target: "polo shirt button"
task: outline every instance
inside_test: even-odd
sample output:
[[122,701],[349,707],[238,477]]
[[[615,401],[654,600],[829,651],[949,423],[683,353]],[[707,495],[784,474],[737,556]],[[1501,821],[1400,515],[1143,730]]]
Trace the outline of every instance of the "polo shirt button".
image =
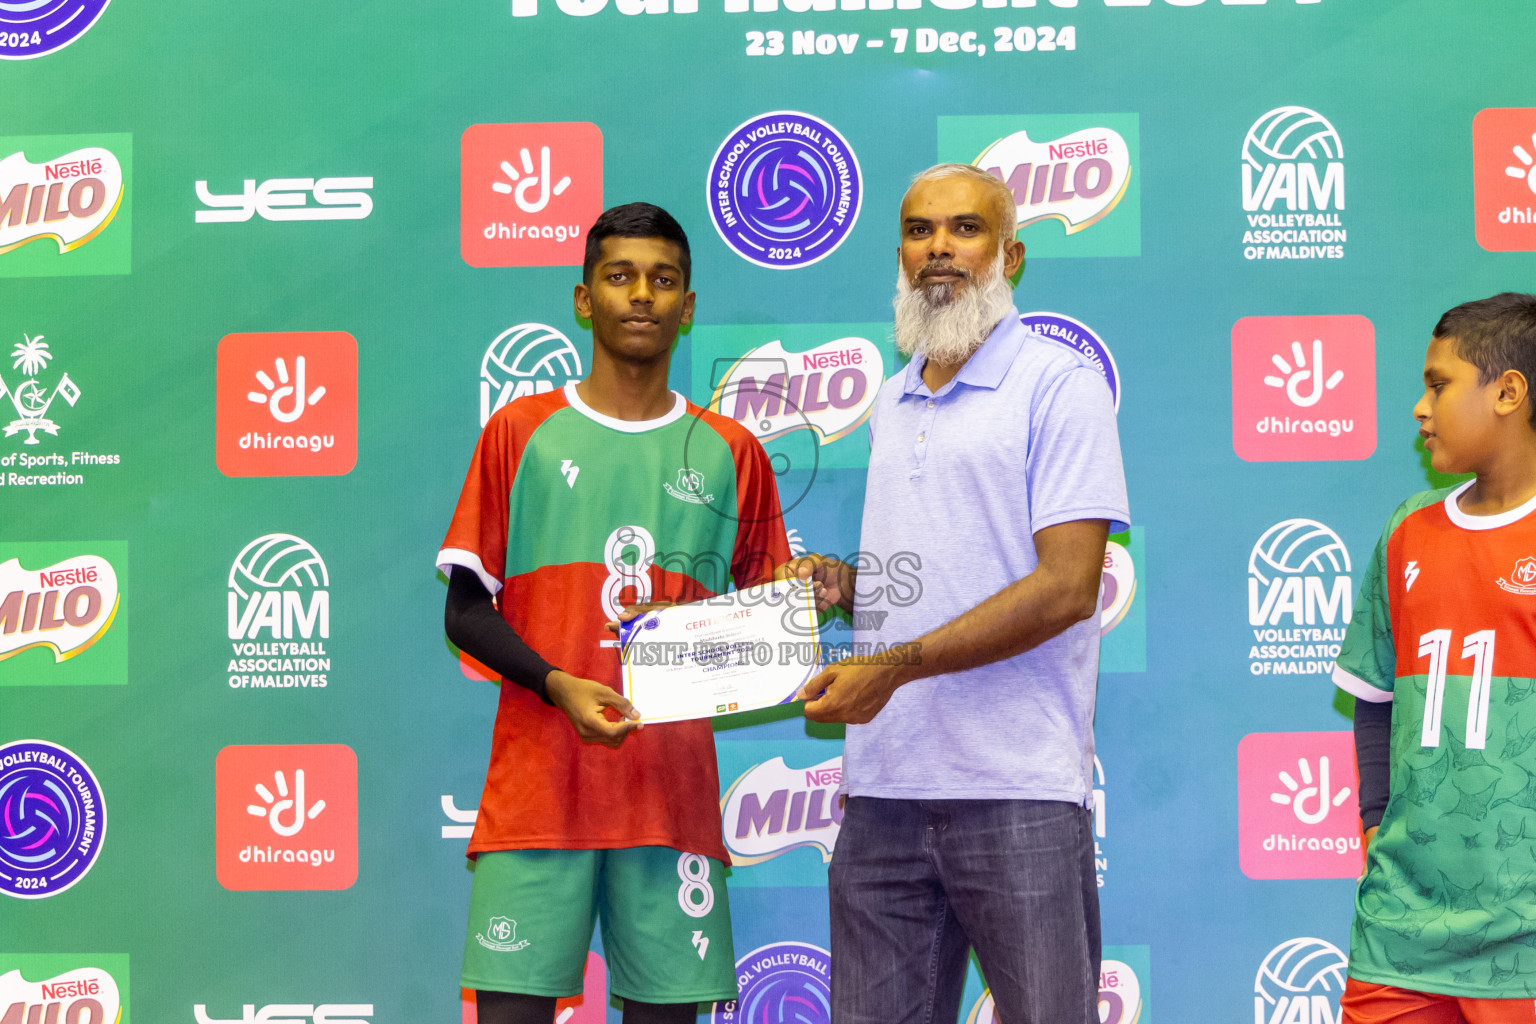
[[920,433],[917,438],[918,442],[924,442],[926,437],[926,433]]
[[934,408],[936,403],[934,399],[931,398],[927,400],[926,404],[928,408]]

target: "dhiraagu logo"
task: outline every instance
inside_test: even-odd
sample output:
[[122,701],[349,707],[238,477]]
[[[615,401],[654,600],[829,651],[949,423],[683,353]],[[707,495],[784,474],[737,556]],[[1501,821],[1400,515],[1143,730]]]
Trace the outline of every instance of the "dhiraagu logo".
[[1012,191],[1018,210],[1018,238],[1026,244],[1028,257],[1141,256],[1139,116],[1135,114],[1077,114],[1071,115],[995,115],[939,117],[937,135],[939,161],[972,164],[1003,180]]

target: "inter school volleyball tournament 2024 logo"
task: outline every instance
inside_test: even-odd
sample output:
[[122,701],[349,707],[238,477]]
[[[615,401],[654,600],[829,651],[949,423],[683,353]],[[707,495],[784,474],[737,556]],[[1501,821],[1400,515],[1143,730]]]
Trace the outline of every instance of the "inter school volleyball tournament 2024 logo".
[[581,265],[586,231],[603,210],[603,137],[599,128],[589,122],[559,123],[476,124],[466,129],[461,140],[461,256],[473,267]]
[[242,549],[231,566],[228,579],[227,630],[232,652],[227,667],[227,684],[234,689],[261,688],[316,689],[327,687],[332,662],[326,646],[330,636],[329,574],[325,562],[316,549],[306,541],[289,533],[272,533],[254,539]]
[[1254,1024],[1337,1024],[1341,1019],[1340,999],[1345,985],[1348,959],[1338,947],[1325,940],[1312,937],[1298,937],[1282,943],[1268,953],[1257,971],[1254,983]]
[[1376,409],[1374,327],[1363,315],[1244,317],[1234,324],[1231,341],[1234,450],[1246,461],[1306,461],[1367,459],[1374,451],[1376,443]]
[[822,948],[805,943],[792,941],[765,945],[737,959],[738,999],[712,1005],[710,1024],[830,1024],[830,954]]
[[1536,251],[1536,108],[1492,108],[1479,111],[1473,121],[1473,149],[1475,232],[1480,246],[1491,251]]
[[556,328],[542,323],[530,322],[515,325],[496,336],[484,352],[480,367],[479,396],[479,421],[482,429],[494,413],[516,398],[555,391],[582,378],[583,362],[580,352],[568,337]]
[[0,893],[23,899],[40,899],[63,893],[81,880],[98,859],[106,828],[106,809],[100,784],[84,761],[72,751],[48,741],[29,739],[0,745]]
[[0,4],[0,59],[18,60],[39,57],[55,52],[71,44],[91,29],[109,4],[110,0],[14,0]]
[[1330,675],[1353,610],[1351,562],[1347,547],[1335,532],[1316,520],[1297,518],[1281,521],[1264,532],[1252,548],[1248,562],[1248,622],[1252,632],[1249,654],[1250,672],[1254,675]]
[[850,234],[859,216],[863,191],[861,170],[850,144],[830,123],[811,115],[793,111],[773,111],[748,120],[726,135],[711,162],[706,190],[713,224],[730,249],[754,264],[771,269],[791,269],[811,265],[834,252]]
[[981,116],[939,117],[938,122],[938,156],[941,161],[973,164],[1007,183],[1014,197],[1018,213],[1018,238],[1026,243],[1029,257],[1110,256],[1139,256],[1141,251],[1139,176],[1139,118],[1132,114],[1089,114],[1085,115]]
[[131,266],[130,192],[131,134],[65,136],[0,137],[0,277],[127,274]]
[[122,604],[126,585],[127,546],[123,542],[49,543],[11,543],[0,545],[0,686],[71,685],[121,685],[127,682],[127,626]]
[[351,335],[340,331],[232,334],[221,339],[217,348],[215,446],[216,462],[221,472],[230,477],[344,475],[355,467],[357,449],[357,342]]
[[1352,732],[1258,733],[1245,736],[1238,745],[1239,860],[1242,873],[1254,879],[1357,878],[1364,865]]
[[1094,330],[1079,320],[1061,313],[1037,311],[1020,315],[1020,323],[1046,338],[1079,353],[1104,377],[1110,389],[1117,412],[1120,404],[1121,383],[1118,369],[1108,346]]
[[1241,198],[1246,220],[1242,237],[1244,259],[1343,259],[1347,240],[1345,221],[1345,173],[1343,141],[1334,126],[1321,113],[1302,106],[1282,106],[1266,112],[1246,131],[1241,152]]
[[128,1024],[129,980],[127,954],[0,954],[0,1021],[33,1024]]

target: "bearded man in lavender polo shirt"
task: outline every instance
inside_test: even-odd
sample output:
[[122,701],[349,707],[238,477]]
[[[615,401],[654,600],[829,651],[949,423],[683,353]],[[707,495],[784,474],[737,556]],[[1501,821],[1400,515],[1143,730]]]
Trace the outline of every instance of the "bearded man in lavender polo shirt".
[[[1000,1019],[1010,1024],[1098,1024],[1099,917],[1090,814],[1100,581],[1107,534],[1130,520],[1112,399],[1105,380],[1083,357],[1022,327],[1009,283],[1023,263],[1012,194],[1001,181],[973,167],[950,163],[918,174],[901,205],[896,341],[912,362],[884,385],[872,412],[870,458],[858,566],[815,554],[785,564],[779,572],[815,579],[822,602],[854,612],[855,644],[885,644],[888,653],[836,662],[802,688],[807,719],[848,723],[844,765],[845,813],[829,874],[834,1024],[927,1024],[958,1019],[968,948],[975,948]],[[917,568],[921,591],[884,582],[878,570],[896,556]]]

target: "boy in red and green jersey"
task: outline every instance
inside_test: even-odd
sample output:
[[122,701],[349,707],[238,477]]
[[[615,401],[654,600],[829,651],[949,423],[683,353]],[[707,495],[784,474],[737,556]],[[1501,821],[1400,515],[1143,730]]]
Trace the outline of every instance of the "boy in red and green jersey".
[[1356,728],[1368,865],[1358,889],[1344,1008],[1345,1022],[1530,1021],[1536,989],[1536,474],[1536,434],[1529,383],[1536,374],[1536,297],[1507,294],[1457,307],[1440,319],[1425,360],[1425,394],[1413,410],[1437,472],[1477,474],[1461,486],[1414,495],[1393,513],[1370,561],[1334,673],[1335,683],[1356,696]]
[[459,647],[505,676],[493,733],[489,770],[468,852],[478,860],[463,983],[478,990],[481,1022],[551,1021],[555,996],[575,994],[594,917],[601,917],[614,994],[625,997],[625,1022],[693,1020],[697,1002],[735,997],[713,730],[708,720],[641,726],[640,715],[620,693],[620,659],[612,623],[650,602],[695,600],[769,580],[789,554],[771,465],[760,444],[740,424],[696,406],[665,387],[672,345],[693,309],[686,238],[672,217],[650,204],[631,204],[606,212],[589,233],[584,280],[576,289],[576,312],[594,327],[593,369],[588,378],[557,391],[515,399],[492,416],[482,433],[437,563],[450,577],[447,632]]

